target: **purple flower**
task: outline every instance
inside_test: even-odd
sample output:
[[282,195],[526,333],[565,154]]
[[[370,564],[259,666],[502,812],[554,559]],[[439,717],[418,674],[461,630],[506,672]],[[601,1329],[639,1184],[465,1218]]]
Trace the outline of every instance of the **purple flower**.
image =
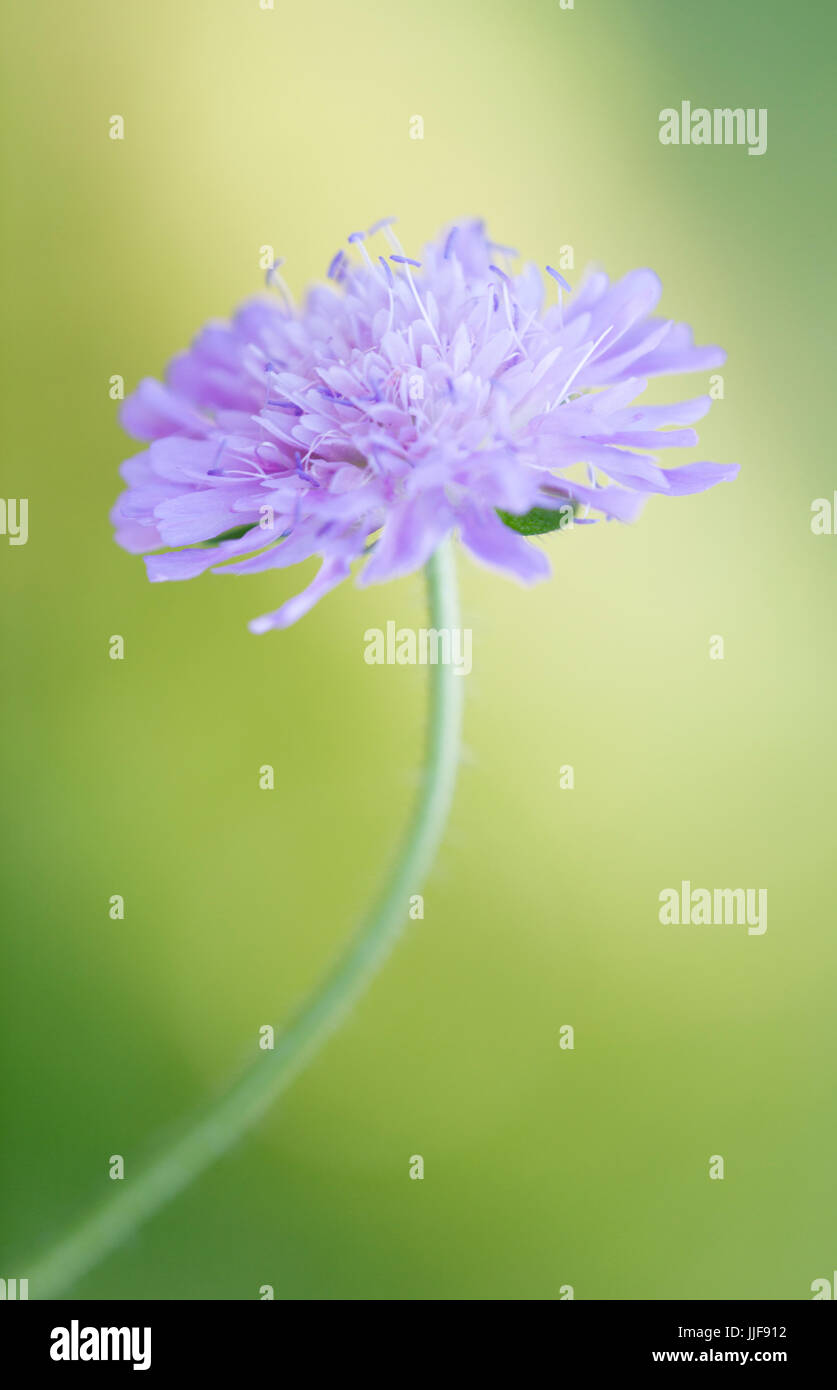
[[663,469],[649,450],[695,445],[693,425],[712,404],[707,395],[665,406],[636,404],[650,376],[711,369],[725,361],[722,349],[694,346],[689,326],[650,316],[662,291],[655,273],[638,269],[613,284],[600,270],[588,275],[577,294],[565,299],[567,283],[551,266],[547,282],[532,264],[512,274],[512,253],[489,240],[481,222],[458,223],[426,248],[422,261],[408,258],[386,220],[367,234],[386,233],[388,255],[370,254],[365,233],[354,233],[330,264],[331,285],[313,288],[298,312],[275,266],[268,276],[280,297],[247,302],[229,323],[211,323],[169,367],[165,385],[146,378],[123,406],[125,430],[150,446],[121,465],[127,487],[113,510],[117,541],[131,552],[143,553],[153,581],[191,578],[212,567],[218,573],[255,573],[321,556],[320,571],[306,590],[250,625],[256,633],[291,624],[348,575],[353,561],[366,556],[358,583],[382,582],[420,567],[452,529],[478,559],[529,583],[549,575],[547,555],[526,536],[556,528],[561,518],[633,520],[651,492],[682,496],[734,477],[738,466],[701,462]]

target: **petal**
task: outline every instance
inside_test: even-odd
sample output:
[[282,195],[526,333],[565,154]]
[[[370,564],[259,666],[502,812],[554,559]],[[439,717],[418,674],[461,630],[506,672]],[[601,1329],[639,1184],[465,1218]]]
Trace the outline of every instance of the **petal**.
[[453,513],[442,492],[433,490],[396,506],[386,521],[380,538],[358,581],[359,586],[382,582],[399,577],[420,568],[426,561],[453,522]]
[[546,490],[547,501],[541,505],[560,506],[569,498],[593,508],[609,518],[627,523],[633,522],[640,514],[647,501],[647,495],[618,486],[590,487],[572,480],[556,479],[555,486]]
[[458,520],[462,541],[479,560],[516,578],[528,585],[548,577],[551,570],[546,554],[519,534],[505,525],[495,513],[472,508],[460,513]]
[[223,441],[216,439],[196,439],[181,435],[168,435],[153,442],[147,452],[152,470],[156,477],[185,484],[206,484],[206,475],[213,466],[223,458]]
[[293,624],[313,607],[322,597],[346,578],[350,571],[350,560],[347,556],[339,555],[323,561],[317,575],[308,587],[299,594],[288,600],[278,609],[251,621],[248,626],[251,632],[260,634],[272,629],[285,628]]
[[218,560],[252,550],[260,544],[258,537],[254,538],[252,532],[244,536],[224,541],[213,547],[186,548],[162,554],[146,556],[145,562],[149,580],[153,582],[190,579],[196,577],[217,564]]
[[163,543],[156,528],[152,525],[136,522],[126,522],[116,526],[114,539],[121,547],[132,554],[142,554],[160,547]]
[[666,474],[669,494],[679,496],[692,494],[704,491],[723,481],[729,481],[736,477],[739,471],[739,464],[721,464],[710,462],[696,462],[676,468],[661,470]]
[[244,524],[246,518],[233,510],[232,504],[235,499],[229,492],[217,489],[190,491],[162,502],[155,508],[154,515],[165,544],[173,546],[187,545],[202,541],[211,540],[237,525]]
[[170,434],[190,434],[201,438],[206,432],[209,423],[186,402],[153,378],[145,378],[139,384],[135,392],[124,401],[120,414],[120,421],[126,432],[139,439],[151,440]]

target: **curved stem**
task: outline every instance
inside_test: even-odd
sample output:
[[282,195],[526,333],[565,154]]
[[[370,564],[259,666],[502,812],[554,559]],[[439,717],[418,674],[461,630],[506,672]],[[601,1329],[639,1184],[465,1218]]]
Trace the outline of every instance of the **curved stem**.
[[[380,898],[330,975],[284,1032],[274,1051],[265,1051],[233,1087],[165,1153],[96,1208],[32,1269],[28,1279],[33,1298],[53,1298],[79,1279],[237,1142],[264,1114],[340,1024],[389,955],[406,926],[409,897],[419,891],[440,845],[452,800],[458,766],[464,685],[452,664],[430,666],[431,694],[426,756],[421,789],[401,852]],[[431,627],[451,629],[458,626],[458,602],[451,540],[446,540],[427,563],[426,571]]]

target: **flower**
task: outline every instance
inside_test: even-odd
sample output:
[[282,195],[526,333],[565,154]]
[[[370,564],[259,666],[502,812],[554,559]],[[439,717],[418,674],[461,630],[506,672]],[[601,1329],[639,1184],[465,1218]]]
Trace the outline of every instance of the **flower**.
[[[651,375],[709,370],[725,361],[722,349],[694,346],[689,325],[650,317],[662,290],[652,270],[635,270],[613,284],[601,270],[589,274],[576,295],[552,266],[547,281],[532,264],[513,274],[514,252],[489,240],[482,221],[463,222],[446,229],[419,261],[406,256],[388,220],[350,236],[329,267],[331,285],[314,287],[297,311],[276,264],[267,275],[279,296],[245,302],[229,323],[212,322],[169,367],[165,384],[146,378],[122,406],[123,428],[150,446],[121,465],[127,487],[112,512],[120,545],[143,554],[153,581],[191,578],[210,568],[220,573],[256,573],[321,556],[321,568],[307,589],[249,625],[256,632],[288,626],[347,576],[354,561],[365,558],[358,582],[365,585],[401,576],[423,565],[444,536],[454,530],[476,558],[529,584],[550,574],[546,552],[526,537],[555,528],[568,518],[633,520],[652,492],[676,496],[703,490],[736,474],[738,466],[699,462],[664,469],[647,450],[694,445],[698,438],[690,427],[712,404],[707,395],[669,405],[636,405]],[[388,238],[387,255],[374,250],[380,231]]]

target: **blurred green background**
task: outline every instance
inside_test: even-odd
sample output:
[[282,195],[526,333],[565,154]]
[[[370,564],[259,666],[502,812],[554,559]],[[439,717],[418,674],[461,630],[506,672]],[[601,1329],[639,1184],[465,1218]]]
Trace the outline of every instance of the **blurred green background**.
[[[663,310],[729,350],[724,392],[688,456],[741,462],[741,479],[697,498],[652,501],[639,524],[547,537],[555,577],[529,592],[460,558],[464,622],[474,629],[474,673],[467,679],[466,754],[446,844],[425,890],[426,910],[360,1008],[259,1130],[71,1291],[81,1297],[254,1299],[265,1282],[290,1299],[554,1299],[566,1283],[583,1299],[810,1298],[810,1282],[837,1267],[835,1212],[833,816],[836,538],[810,533],[810,503],[837,483],[825,422],[834,313],[828,295],[836,201],[823,182],[832,154],[823,107],[835,19],[768,0],[620,3],[396,3],[259,7],[258,0],[29,0],[4,17],[3,497],[30,497],[29,544],[0,547],[3,605],[4,1114],[1,1275],[18,1277],[109,1184],[108,1155],[124,1154],[127,1178],[254,1053],[259,1025],[286,1017],[334,958],[375,889],[407,814],[421,755],[427,672],[363,663],[367,627],[424,622],[422,577],[361,592],[346,584],[292,631],[254,638],[245,623],[300,587],[299,573],[149,586],[142,563],[115,548],[107,518],[131,445],[120,432],[108,378],[158,374],[203,322],[260,290],[259,247],[273,244],[295,292],[319,277],[348,232],[392,213],[410,249],[457,215],[485,215],[495,235],[542,264],[571,242],[577,269],[599,260],[614,274],[648,263],[664,280]],[[658,891],[687,877],[696,885],[767,887],[768,931],[659,925]],[[768,149],[661,147],[657,112],[686,98],[694,105],[769,108]],[[699,379],[663,383],[658,398],[706,389]],[[275,764],[276,790],[258,790],[258,767]],[[125,662],[107,659],[113,633],[126,637]],[[126,921],[108,919],[112,893],[125,895]],[[711,1154],[726,1158],[725,1181],[708,1180]],[[111,114],[125,117],[124,142],[107,138]],[[711,635],[725,637],[725,661],[709,661]],[[407,1177],[413,1153],[425,1157],[425,1181]],[[575,1026],[575,1051],[558,1048],[563,1023]],[[575,766],[575,790],[558,789],[564,763]],[[411,115],[423,115],[425,139],[409,139]]]

